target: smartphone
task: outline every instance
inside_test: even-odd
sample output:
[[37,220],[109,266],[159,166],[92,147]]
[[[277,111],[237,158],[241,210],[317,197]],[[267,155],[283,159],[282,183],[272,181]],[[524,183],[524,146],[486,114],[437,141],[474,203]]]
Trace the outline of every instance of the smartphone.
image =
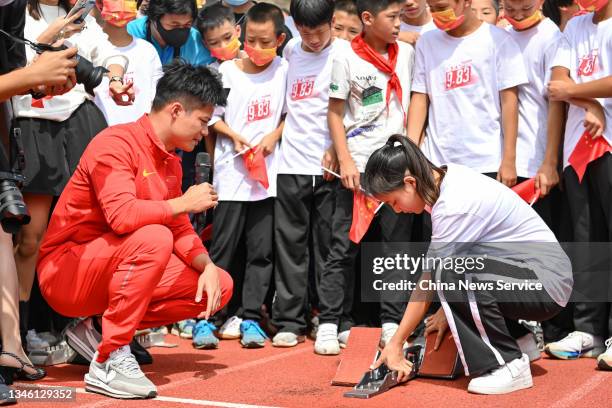
[[85,18],[91,11],[96,5],[96,0],[78,0],[73,7],[68,13],[67,18],[77,13],[81,10],[84,10],[83,14],[73,22],[76,24],[81,24]]

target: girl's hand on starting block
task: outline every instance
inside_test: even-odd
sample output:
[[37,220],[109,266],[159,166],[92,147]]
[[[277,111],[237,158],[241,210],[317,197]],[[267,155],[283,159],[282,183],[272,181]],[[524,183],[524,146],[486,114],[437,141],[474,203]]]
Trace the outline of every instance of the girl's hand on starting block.
[[410,377],[412,370],[412,363],[406,359],[403,352],[403,348],[401,342],[399,345],[392,342],[389,342],[381,353],[379,358],[370,366],[370,370],[374,370],[381,366],[384,362],[389,369],[398,373],[398,382],[407,381]]
[[434,350],[437,351],[442,342],[445,333],[448,328],[448,323],[442,307],[440,307],[437,312],[433,315],[425,319],[425,336],[437,331],[437,335],[434,347]]

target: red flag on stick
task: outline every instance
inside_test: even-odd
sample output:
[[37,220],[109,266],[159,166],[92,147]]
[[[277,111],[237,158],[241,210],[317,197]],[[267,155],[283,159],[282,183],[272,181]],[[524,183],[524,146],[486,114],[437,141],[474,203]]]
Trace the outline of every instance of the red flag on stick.
[[349,236],[350,240],[355,243],[359,243],[367,231],[376,212],[380,204],[380,202],[373,197],[368,195],[361,191],[354,191],[353,213],[351,229],[350,228]]
[[269,186],[269,184],[265,159],[263,155],[263,151],[261,149],[251,148],[243,155],[244,164],[249,174],[250,178],[261,183],[263,187],[267,189]]
[[569,158],[569,163],[575,170],[578,176],[579,182],[582,182],[587,167],[590,162],[594,161],[602,156],[607,152],[612,152],[612,147],[603,136],[593,138],[586,130],[579,140]]
[[535,188],[535,178],[530,179],[525,181],[512,187],[512,190],[516,192],[520,197],[530,205],[533,205],[538,199],[540,195],[540,190]]

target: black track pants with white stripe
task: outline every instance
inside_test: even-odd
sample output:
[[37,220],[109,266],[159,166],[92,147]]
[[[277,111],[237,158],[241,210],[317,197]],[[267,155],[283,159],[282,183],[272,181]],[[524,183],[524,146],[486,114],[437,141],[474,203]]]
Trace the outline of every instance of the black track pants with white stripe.
[[[527,333],[517,322],[518,319],[542,321],[554,316],[563,308],[554,302],[545,290],[497,290],[497,281],[512,282],[527,280],[538,281],[537,276],[531,269],[493,259],[484,260],[485,267],[482,272],[460,274],[448,269],[439,269],[436,273],[436,280],[443,283],[454,284],[455,289],[437,290],[462,361],[466,375],[480,375],[522,356],[515,339]],[[470,290],[459,285],[460,281],[475,283],[491,282],[493,288]]]

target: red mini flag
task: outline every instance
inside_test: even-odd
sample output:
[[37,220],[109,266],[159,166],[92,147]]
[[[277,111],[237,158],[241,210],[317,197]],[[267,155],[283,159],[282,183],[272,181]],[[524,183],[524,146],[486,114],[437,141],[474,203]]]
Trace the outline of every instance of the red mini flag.
[[350,240],[355,243],[359,243],[367,231],[376,212],[380,204],[380,202],[373,197],[365,194],[361,191],[354,191],[353,214],[352,223],[349,235]]
[[525,181],[512,187],[512,190],[516,192],[520,197],[530,205],[533,205],[538,199],[540,195],[540,190],[535,188],[535,178],[530,179]]
[[594,138],[586,131],[585,131],[578,142],[569,158],[569,163],[577,173],[580,184],[581,183],[589,163],[603,156],[607,152],[611,152],[612,148],[606,139],[602,136]]
[[244,164],[249,174],[250,178],[261,183],[263,187],[267,189],[269,187],[269,183],[267,173],[266,163],[261,149],[252,148],[245,153],[243,155]]

